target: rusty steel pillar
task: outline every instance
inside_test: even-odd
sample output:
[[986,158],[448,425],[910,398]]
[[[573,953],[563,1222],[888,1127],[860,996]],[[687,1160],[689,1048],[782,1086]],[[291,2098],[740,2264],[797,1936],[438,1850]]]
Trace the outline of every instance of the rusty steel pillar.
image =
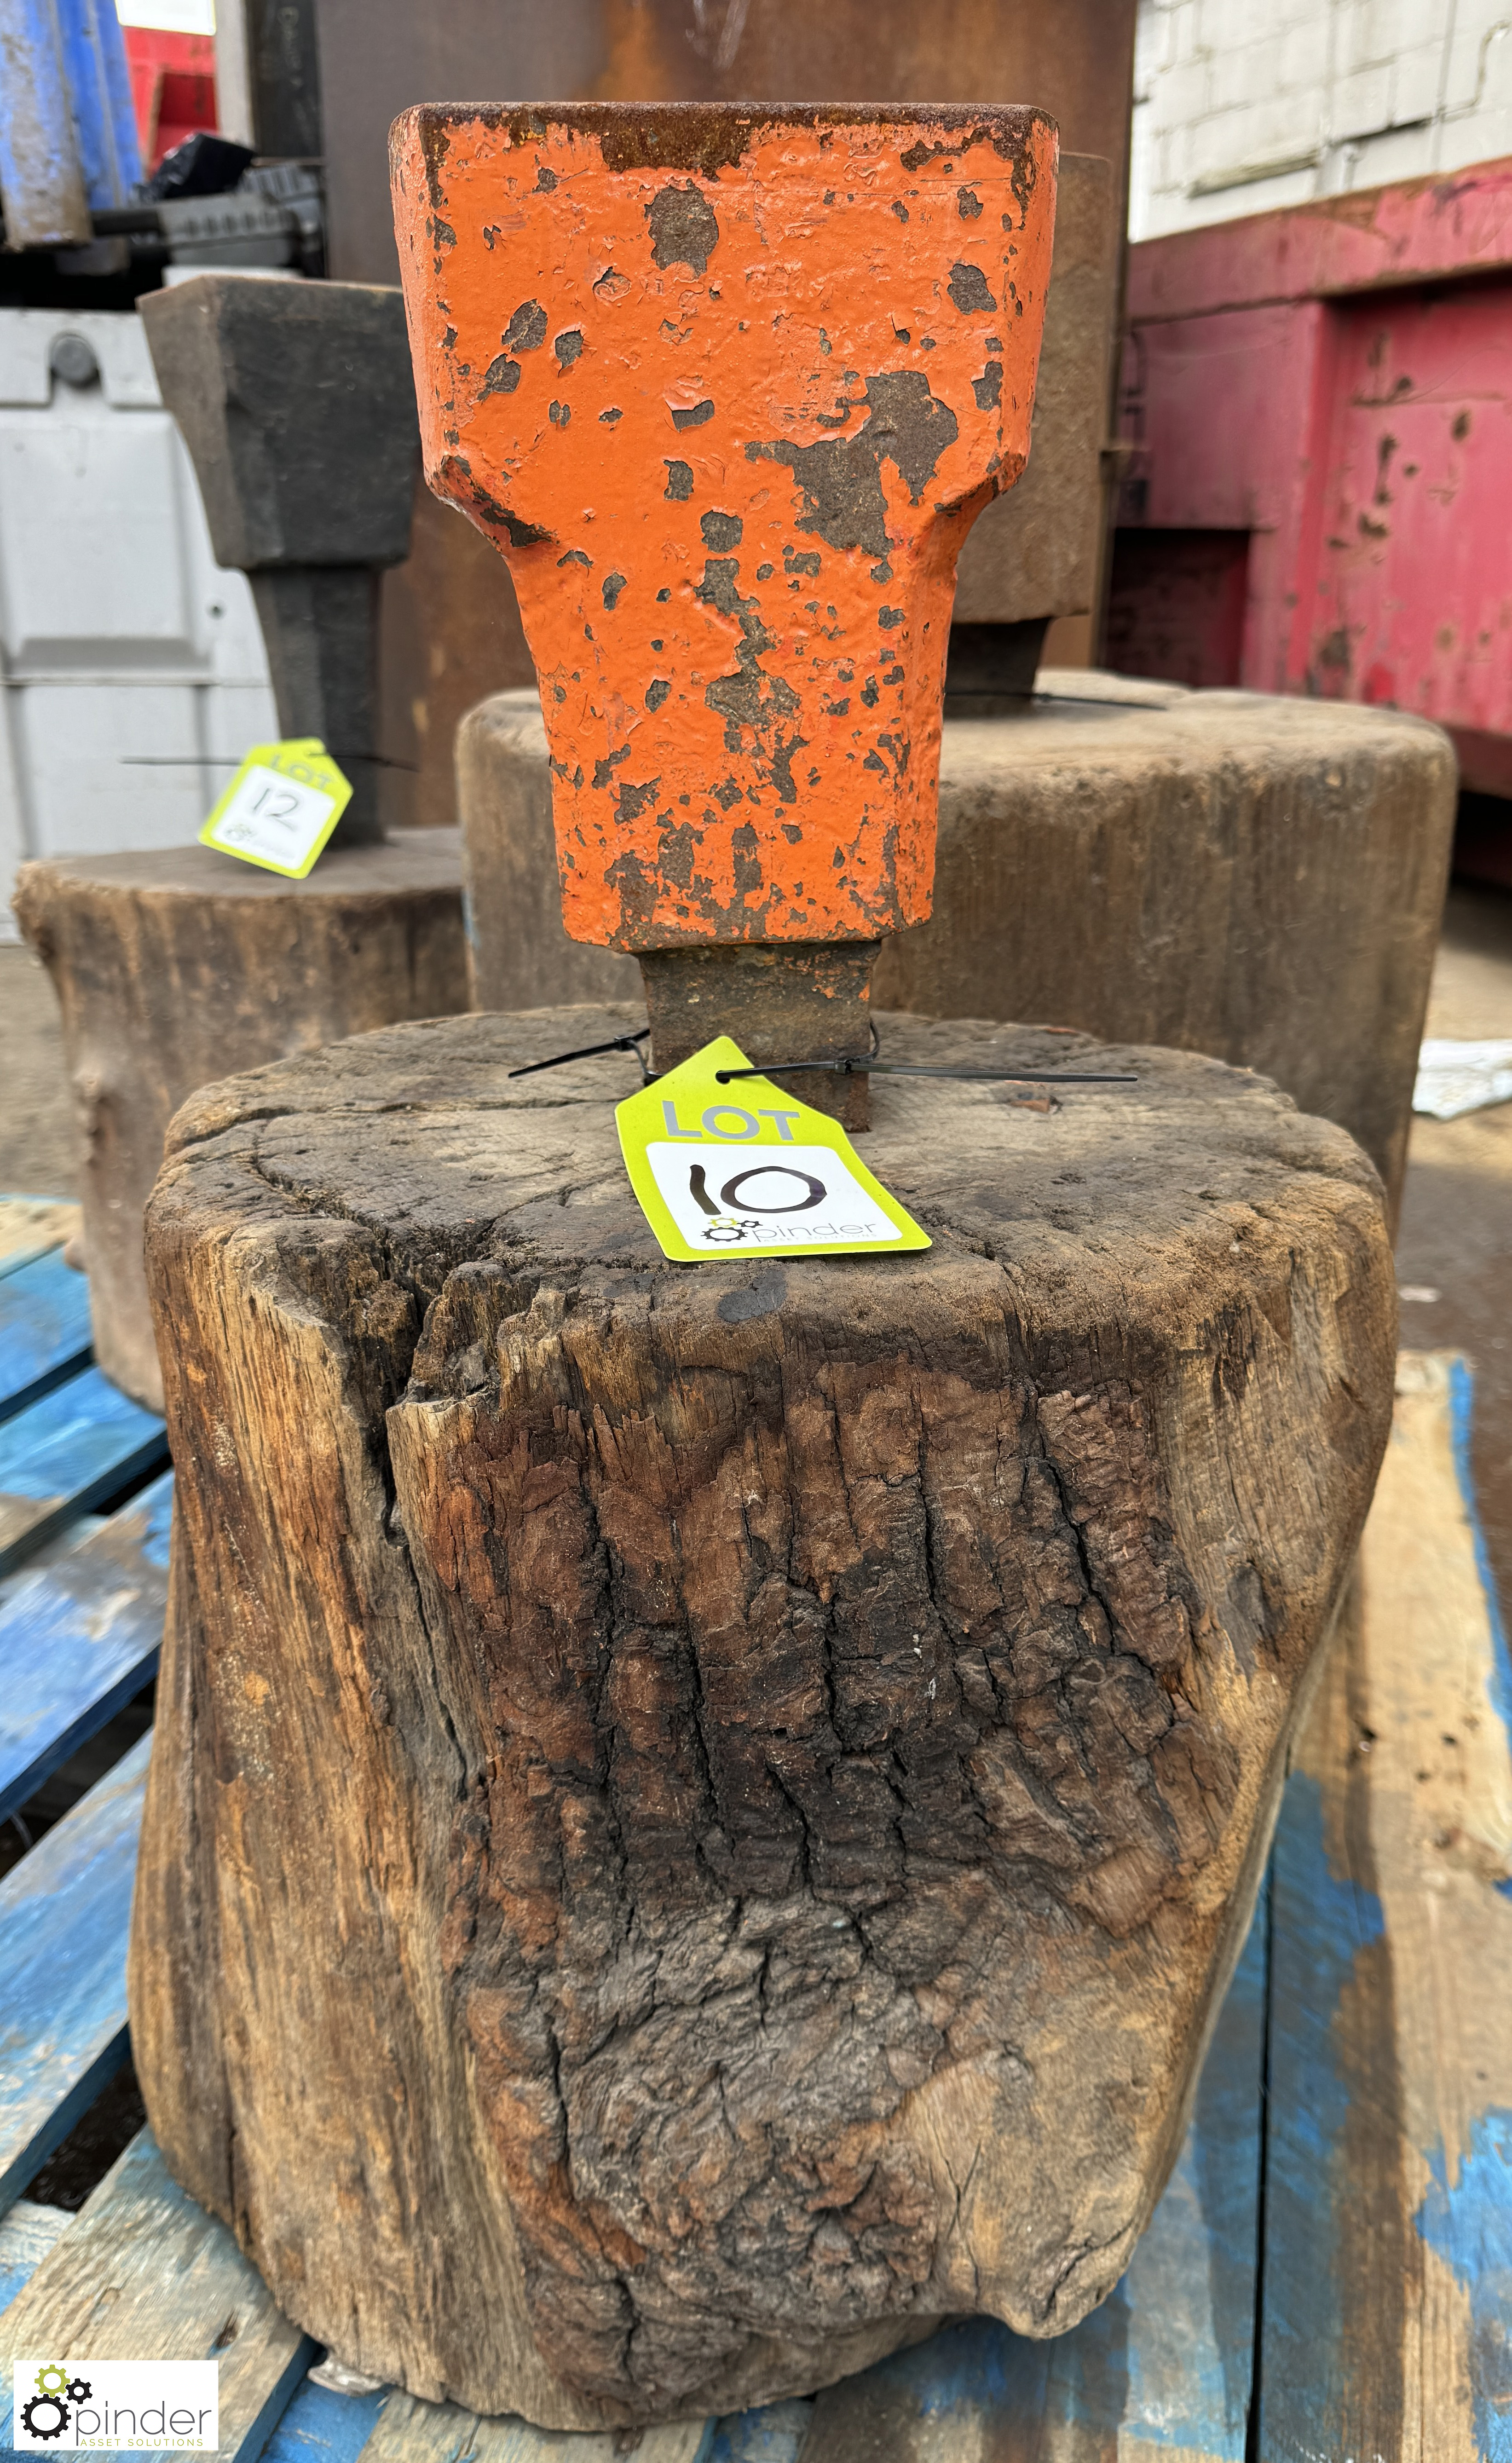
[[[427,478],[498,545],[512,571],[541,687],[565,921],[572,938],[635,953],[644,970],[657,1068],[727,1031],[760,1062],[865,1053],[869,967],[882,938],[929,915],[942,695],[956,553],[978,510],[1018,478],[1026,459],[1053,231],[1057,133],[1034,109],[427,106],[403,115],[393,133],[394,193]],[[865,1081],[836,1079],[851,1121],[864,1125]]]

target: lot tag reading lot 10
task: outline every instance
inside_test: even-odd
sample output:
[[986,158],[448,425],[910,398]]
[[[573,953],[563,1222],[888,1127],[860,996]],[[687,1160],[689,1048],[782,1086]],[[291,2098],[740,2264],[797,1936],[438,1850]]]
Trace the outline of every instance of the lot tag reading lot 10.
[[742,1255],[790,1255],[928,1249],[931,1239],[862,1165],[839,1123],[784,1094],[765,1077],[719,1084],[715,1072],[750,1066],[735,1042],[723,1035],[616,1107],[619,1136],[632,1188],[667,1257],[695,1263],[734,1252]]
[[350,784],[318,738],[289,740],[252,748],[202,829],[200,841],[253,864],[296,879],[306,878],[326,844],[353,792]]

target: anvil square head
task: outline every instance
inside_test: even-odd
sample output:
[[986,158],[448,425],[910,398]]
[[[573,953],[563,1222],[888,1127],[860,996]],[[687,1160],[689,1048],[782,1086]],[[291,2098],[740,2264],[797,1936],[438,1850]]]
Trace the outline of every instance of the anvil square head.
[[957,550],[976,512],[1024,467],[1050,258],[1058,142],[1053,122],[1027,107],[508,105],[417,107],[397,120],[391,141],[395,210],[428,481],[494,539],[510,564],[541,685],[567,930],[576,938],[645,953],[713,944],[867,944],[930,913],[943,675]]
[[417,443],[414,403],[398,294],[381,286],[302,282],[210,273],[142,300],[141,308],[160,386],[194,460],[216,559],[250,573],[283,567],[385,566],[408,555]]
[[345,771],[354,793],[338,829],[346,846],[380,839],[378,646],[379,570],[407,556],[419,444],[402,301],[391,288],[208,272],[141,301],[141,309],[164,401],[177,421],[194,464],[217,561],[248,573],[264,635],[283,737],[318,736]]

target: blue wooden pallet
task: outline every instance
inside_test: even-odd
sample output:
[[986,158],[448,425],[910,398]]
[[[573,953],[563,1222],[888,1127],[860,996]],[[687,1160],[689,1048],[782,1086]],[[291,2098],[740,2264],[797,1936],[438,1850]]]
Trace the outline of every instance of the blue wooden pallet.
[[[1299,1749],[1281,1814],[1272,1872],[1218,2022],[1177,2167],[1121,2285],[1078,2329],[1048,2343],[1023,2340],[988,2319],[953,2326],[814,2398],[646,2432],[640,2463],[1248,2463],[1381,2453],[1437,2463],[1512,2463],[1512,1875],[1497,1864],[1496,1822],[1512,1799],[1512,1673],[1468,1499],[1468,1379],[1459,1363],[1408,1355],[1392,1451],[1362,1555],[1365,1591]],[[0,2354],[39,2347],[95,2286],[109,2285],[115,2327],[141,2355],[222,2353],[222,2455],[316,2463],[610,2463],[610,2442],[488,2420],[388,2389],[343,2395],[309,2379],[314,2348],[277,2312],[228,2233],[177,2190],[145,2132],[64,2231],[22,2203],[0,2228]],[[0,2209],[14,2199],[126,2045],[122,1971],[145,1742],[116,1765],[0,1885]],[[20,1674],[0,1725],[0,1786],[32,1787],[150,1668],[161,1623],[169,1482],[163,1480],[0,1590],[0,1644]],[[1493,2016],[1435,2037],[1431,2015],[1455,1986],[1433,1946],[1452,1934]],[[1437,1752],[1459,1828],[1397,1820],[1393,1791]],[[84,1444],[70,1456],[55,1529],[99,1494],[97,1455]]]
[[8,1419],[89,1364],[91,1346],[88,1286],[84,1276],[65,1264],[59,1250],[27,1261],[0,1279],[0,1420]]
[[163,1473],[109,1519],[94,1523],[68,1550],[0,1583],[0,1819],[23,1805],[48,1776],[145,1686],[157,1668],[165,1604],[172,1475]]
[[167,1451],[164,1423],[112,1386],[97,1367],[89,1364],[0,1424],[0,1577],[11,1573],[82,1513],[133,1488],[166,1463]]
[[0,1883],[0,2212],[10,2206],[127,2058],[125,1941],[149,1741],[144,1737]]

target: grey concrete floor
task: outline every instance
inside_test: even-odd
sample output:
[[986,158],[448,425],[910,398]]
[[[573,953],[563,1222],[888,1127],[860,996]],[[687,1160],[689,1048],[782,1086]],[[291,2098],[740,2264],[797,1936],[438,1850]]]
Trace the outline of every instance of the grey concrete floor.
[[[1399,1284],[1438,1297],[1403,1300],[1402,1340],[1413,1347],[1460,1347],[1478,1371],[1474,1461],[1483,1524],[1503,1603],[1512,1608],[1512,1105],[1502,1105],[1448,1123],[1414,1119],[1398,1247]],[[77,1194],[77,1166],[55,1002],[41,964],[24,948],[0,945],[0,1190]],[[1448,901],[1428,1024],[1430,1034],[1457,1037],[1512,1037],[1512,892],[1457,885]]]

